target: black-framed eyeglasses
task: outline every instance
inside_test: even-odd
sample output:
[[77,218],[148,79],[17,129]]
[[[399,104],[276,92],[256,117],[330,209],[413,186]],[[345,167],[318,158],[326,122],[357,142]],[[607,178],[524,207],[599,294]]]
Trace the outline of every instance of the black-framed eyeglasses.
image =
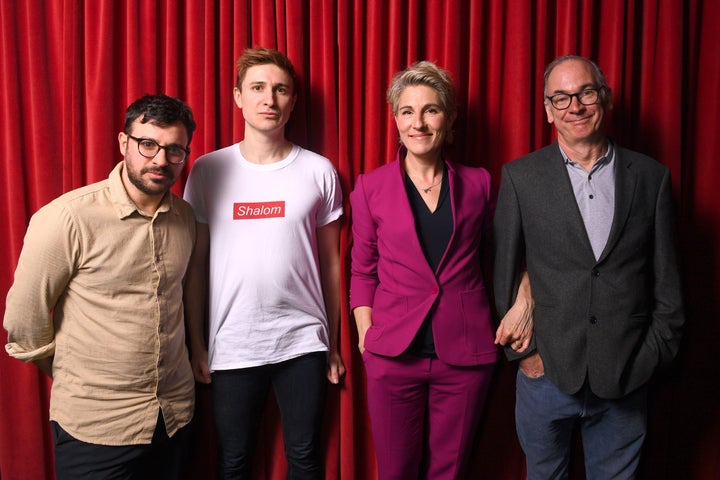
[[564,110],[570,107],[573,97],[577,98],[578,102],[583,105],[587,106],[596,104],[599,101],[601,88],[586,88],[577,93],[573,94],[561,93],[546,97],[554,108],[558,110]]
[[126,133],[126,135],[130,138],[136,141],[138,146],[138,151],[144,158],[154,158],[161,150],[165,150],[166,158],[169,164],[179,165],[185,162],[190,152],[190,148],[185,148],[175,145],[164,146],[159,144],[154,140],[149,138],[139,138]]

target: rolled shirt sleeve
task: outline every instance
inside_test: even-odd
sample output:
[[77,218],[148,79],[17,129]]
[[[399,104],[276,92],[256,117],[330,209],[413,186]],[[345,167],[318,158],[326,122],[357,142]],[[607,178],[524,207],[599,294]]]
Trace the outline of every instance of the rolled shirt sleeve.
[[32,218],[25,236],[23,249],[18,262],[13,285],[7,295],[4,327],[8,332],[8,342],[5,349],[9,355],[22,361],[32,361],[53,356],[55,349],[53,316],[52,312],[71,278],[79,252],[76,233],[70,215],[60,204],[53,202],[37,212]]

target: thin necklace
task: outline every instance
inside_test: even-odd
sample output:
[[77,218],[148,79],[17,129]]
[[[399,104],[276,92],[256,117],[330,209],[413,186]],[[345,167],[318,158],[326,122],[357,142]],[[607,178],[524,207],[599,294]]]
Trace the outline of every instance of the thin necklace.
[[[440,177],[438,181],[426,187],[420,187],[413,177],[406,170],[406,174],[413,184],[418,191],[427,194],[429,194],[433,188],[441,184],[443,180],[444,172],[444,168],[440,172]],[[437,174],[433,175],[433,181],[434,181]]]
[[442,181],[442,176],[439,181],[436,183],[427,187],[428,188],[420,188],[425,194],[429,194],[433,187],[438,186]]

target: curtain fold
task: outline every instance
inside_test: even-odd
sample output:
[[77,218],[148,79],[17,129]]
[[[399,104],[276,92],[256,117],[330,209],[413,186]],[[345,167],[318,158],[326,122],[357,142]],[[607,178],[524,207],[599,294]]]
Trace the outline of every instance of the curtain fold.
[[[193,109],[198,124],[188,167],[173,191],[180,194],[194,158],[243,138],[243,114],[234,106],[235,62],[245,47],[264,46],[281,49],[293,62],[301,79],[299,98],[287,133],[290,140],[330,158],[338,169],[346,200],[358,175],[391,161],[398,145],[395,125],[384,97],[392,74],[418,59],[430,59],[449,69],[455,81],[460,108],[451,154],[464,163],[487,168],[498,186],[502,164],[554,140],[542,106],[544,66],[556,56],[571,53],[592,57],[602,67],[615,96],[609,131],[619,144],[649,154],[671,169],[678,208],[678,242],[687,298],[688,327],[678,361],[653,384],[648,441],[640,477],[648,479],[715,479],[719,473],[720,409],[717,402],[715,344],[720,335],[720,309],[714,300],[720,290],[720,206],[716,187],[720,172],[720,10],[712,0],[516,0],[121,0],[0,0],[0,215],[0,311],[4,308],[29,218],[38,208],[67,191],[105,178],[121,157],[116,141],[127,105],[143,94],[163,92],[186,100]],[[327,479],[375,479],[374,451],[366,405],[365,379],[354,323],[347,307],[351,214],[348,209],[341,238],[343,289],[340,345],[348,373],[341,387],[330,387],[324,431]],[[0,353],[0,479],[52,479],[52,450],[47,409],[51,382],[35,369]],[[514,433],[514,365],[500,362],[472,457],[471,478],[512,480],[524,478],[523,457]],[[193,445],[186,478],[214,477],[215,446],[209,388],[199,385]],[[257,478],[280,480],[286,473],[278,409],[269,401],[258,444]],[[576,451],[572,471],[583,479],[581,456]],[[8,340],[3,329],[0,344]]]

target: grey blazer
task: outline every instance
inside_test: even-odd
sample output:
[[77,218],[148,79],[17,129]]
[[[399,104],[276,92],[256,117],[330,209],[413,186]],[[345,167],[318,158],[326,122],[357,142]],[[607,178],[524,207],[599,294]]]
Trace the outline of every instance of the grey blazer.
[[[519,269],[526,265],[535,302],[533,344],[543,359],[546,376],[567,394],[577,393],[587,380],[592,391],[601,398],[620,398],[646,383],[658,365],[669,361],[677,354],[684,319],[681,290],[674,243],[674,224],[670,174],[667,168],[647,156],[615,146],[616,178],[615,211],[608,242],[599,260],[595,259],[557,142],[504,165],[493,229],[495,250],[494,275],[496,306],[501,317],[511,307],[517,287]],[[506,349],[509,359],[520,358],[512,350]]]

